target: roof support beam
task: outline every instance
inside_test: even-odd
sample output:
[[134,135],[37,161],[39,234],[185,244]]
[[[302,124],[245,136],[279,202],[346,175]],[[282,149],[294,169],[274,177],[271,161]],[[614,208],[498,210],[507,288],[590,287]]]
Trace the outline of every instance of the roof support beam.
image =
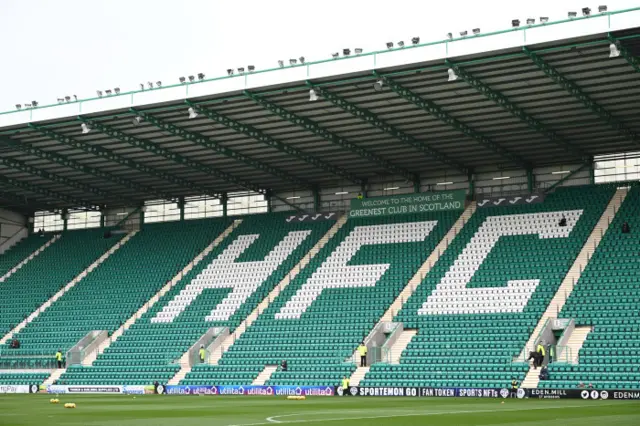
[[[179,154],[170,151],[156,144],[135,137],[127,134],[110,126],[105,125],[99,122],[79,117],[80,120],[86,123],[92,128],[97,130],[113,138],[167,159],[196,170],[208,175],[213,174],[211,168],[193,160],[186,158]],[[211,195],[215,198],[219,197],[218,192],[210,188],[206,188],[189,181],[189,189],[199,193]]]
[[[189,183],[180,178],[177,178],[169,174],[126,158],[107,149],[100,146],[86,144],[68,136],[60,134],[43,127],[29,123],[29,127],[43,134],[64,144],[94,155],[117,163],[164,180],[183,187],[189,187]],[[166,194],[154,189],[148,188],[149,192],[142,193],[152,193],[163,199],[177,201],[176,197]]]
[[11,201],[13,203],[18,206],[26,206],[30,204],[30,202],[27,198],[26,196],[21,196],[17,194],[15,194],[11,192],[7,192],[4,190],[0,190],[0,198]]
[[[162,130],[183,138],[202,146],[216,150],[221,149],[227,150],[227,148],[220,146],[215,142],[211,141],[208,137],[195,132],[191,132],[142,112],[137,112],[146,120],[155,126]],[[262,188],[258,185],[234,176],[220,170],[215,169],[215,173],[226,181],[234,184],[253,192],[259,193],[264,195],[268,192],[268,188]],[[286,204],[291,206],[300,211],[306,212],[305,210],[292,204],[280,197],[273,195],[272,196]]]
[[95,195],[99,197],[112,198],[115,196],[106,191],[84,184],[56,174],[41,170],[29,165],[22,161],[16,159],[0,157],[0,163],[6,166],[14,169],[50,180],[54,182],[63,184],[76,189]]
[[[332,165],[300,150],[299,149],[276,140],[262,131],[250,125],[239,122],[210,109],[206,109],[187,100],[187,103],[195,108],[198,113],[201,113],[210,119],[219,123],[238,132],[243,133],[280,151],[296,157],[324,171],[355,182],[359,179],[348,172],[338,167]],[[245,94],[251,97],[245,90]]]
[[317,94],[338,107],[365,121],[377,128],[387,133],[444,164],[454,168],[466,175],[468,168],[449,157],[445,154],[423,142],[419,141],[412,136],[389,124],[367,109],[361,108],[337,95],[331,93],[309,82],[306,83],[315,90]]
[[[395,175],[399,175],[412,182],[416,180],[416,175],[405,169],[395,165],[379,156],[373,152],[359,146],[322,127],[312,120],[289,111],[264,98],[264,97],[245,91],[244,93],[255,102],[261,106],[284,119],[289,121],[332,143],[348,150],[374,163]],[[326,170],[359,185],[363,183],[363,179],[354,176],[344,170],[329,166],[337,170]]]
[[164,120],[159,119],[148,114],[134,109],[131,110],[137,113],[152,124],[160,129],[171,133],[210,149],[225,156],[244,163],[254,168],[273,175],[281,179],[305,188],[312,188],[313,184],[303,179],[293,176],[287,172],[234,150],[227,148],[211,138],[198,133],[188,131],[172,124]]
[[[0,145],[11,147],[31,155],[72,168],[75,170],[102,178],[124,186],[135,191],[143,193],[148,193],[153,189],[136,184],[127,180],[111,174],[82,164],[61,155],[48,151],[44,151],[38,148],[29,145],[23,144],[15,140],[4,138],[0,136]],[[139,202],[122,197],[118,195],[113,195],[117,198],[131,205],[139,204]]]
[[552,190],[560,185],[569,179],[576,174],[580,172],[586,168],[591,166],[593,161],[591,160],[584,163],[576,169],[567,174],[557,181],[543,192],[548,193],[552,191]]
[[636,144],[640,144],[640,135],[625,126],[624,123],[617,119],[607,110],[593,100],[574,83],[565,77],[556,69],[550,65],[535,53],[524,47],[523,49],[526,55],[533,61],[535,65],[554,81],[564,89],[610,125],[614,129],[631,141]]
[[448,113],[432,101],[424,99],[419,95],[404,87],[388,77],[381,75],[379,76],[389,88],[401,97],[408,101],[462,133],[480,143],[481,145],[520,167],[527,168],[528,164],[525,160],[511,152],[486,136],[478,132],[469,126],[461,122]]
[[551,141],[562,148],[567,152],[571,152],[583,160],[590,156],[584,152],[545,125],[539,120],[529,114],[512,102],[502,93],[493,89],[459,66],[446,60],[447,65],[454,69],[455,73],[477,91],[500,106],[533,129],[542,134]]
[[612,43],[616,45],[616,47],[621,54],[630,65],[638,72],[640,72],[640,59],[632,55],[627,48],[614,37],[609,33],[608,38]]
[[0,183],[13,186],[28,191],[41,194],[50,198],[54,198],[69,204],[73,206],[84,207],[90,210],[99,211],[99,207],[94,205],[91,202],[54,191],[49,190],[36,185],[33,185],[27,182],[0,175]]

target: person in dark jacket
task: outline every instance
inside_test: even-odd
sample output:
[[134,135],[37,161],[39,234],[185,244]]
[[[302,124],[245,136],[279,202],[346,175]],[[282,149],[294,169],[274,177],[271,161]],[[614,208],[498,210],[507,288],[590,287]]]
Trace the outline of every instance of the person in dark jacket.
[[287,372],[286,371],[288,370],[288,364],[286,360],[282,360],[281,365],[281,371]]

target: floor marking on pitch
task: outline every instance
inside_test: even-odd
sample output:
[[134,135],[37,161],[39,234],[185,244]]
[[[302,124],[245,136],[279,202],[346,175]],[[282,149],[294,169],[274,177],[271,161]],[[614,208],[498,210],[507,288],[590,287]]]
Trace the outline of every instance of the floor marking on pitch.
[[[443,412],[420,412],[380,415],[376,416],[348,417],[324,418],[320,419],[280,420],[276,418],[299,415],[308,415],[313,413],[287,414],[288,415],[273,416],[266,418],[266,422],[235,424],[228,426],[260,426],[274,424],[291,424],[300,423],[323,422],[369,419],[375,419],[401,417],[435,416],[446,415],[484,413],[507,412],[527,411],[572,408],[583,408],[585,405],[570,405],[566,406],[538,407],[510,409],[494,410],[466,410]],[[601,404],[598,406],[608,406],[617,405],[616,402],[611,404]]]

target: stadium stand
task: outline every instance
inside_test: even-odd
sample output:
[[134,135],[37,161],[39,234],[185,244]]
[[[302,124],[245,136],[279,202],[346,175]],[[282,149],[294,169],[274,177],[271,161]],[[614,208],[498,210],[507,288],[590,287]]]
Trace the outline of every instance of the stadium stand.
[[[105,239],[102,230],[64,232],[59,240],[42,252],[35,261],[28,262],[19,270],[4,281],[0,287],[0,330],[9,331],[33,312],[37,310],[57,292],[112,246],[119,241],[120,235],[109,239]],[[6,360],[6,346],[0,348],[3,354],[0,358],[0,369]],[[46,353],[53,355],[55,351]]]
[[89,332],[95,330],[113,331],[152,296],[157,290],[212,239],[220,232],[222,226],[203,226],[202,220],[196,222],[149,224],[125,245],[58,300],[17,335],[23,346],[14,355],[31,355],[36,356],[53,355],[59,347],[64,353]]
[[24,372],[4,371],[0,371],[0,385],[15,385],[34,384],[38,384],[42,383],[50,376],[50,372],[45,371],[39,372]]
[[22,262],[52,239],[51,235],[48,235],[47,238],[40,237],[36,235],[32,235],[23,239],[0,256],[0,281],[3,281],[4,276],[13,268]]
[[[614,192],[612,186],[592,186],[579,188],[561,188],[546,197],[545,203],[527,206],[492,207],[478,210],[395,318],[404,323],[404,328],[419,330],[402,355],[399,366],[383,363],[373,365],[361,384],[368,386],[492,387],[507,387],[513,376],[521,381],[529,369],[528,364],[513,362],[527,340]],[[567,219],[567,227],[557,225],[563,216]]]
[[182,279],[180,283],[168,292],[118,339],[102,353],[90,367],[71,366],[59,381],[66,384],[148,384],[155,381],[166,382],[180,370],[179,359],[210,327],[229,327],[232,331],[331,226],[334,221],[287,223],[288,213],[246,217],[238,228]]
[[[634,186],[625,200],[561,312],[559,318],[573,318],[577,326],[592,327],[578,354],[572,354],[577,360],[577,364],[567,363],[554,363],[549,366],[550,380],[540,381],[539,388],[578,388],[581,382],[585,387],[591,384],[597,389],[637,389],[640,378],[640,366],[638,362],[640,355],[640,302],[638,277],[640,273],[639,243],[637,237],[640,233],[640,187]],[[630,233],[621,233],[623,222],[630,224]]]
[[336,385],[343,375],[350,375],[355,368],[349,359],[354,349],[367,334],[418,268],[460,215],[462,211],[380,218],[350,219],[309,264],[222,357],[217,365],[197,365],[180,383],[192,385],[208,383],[227,384],[251,384],[266,365],[277,365],[285,358],[288,363],[288,371],[276,371],[265,384],[272,385]]

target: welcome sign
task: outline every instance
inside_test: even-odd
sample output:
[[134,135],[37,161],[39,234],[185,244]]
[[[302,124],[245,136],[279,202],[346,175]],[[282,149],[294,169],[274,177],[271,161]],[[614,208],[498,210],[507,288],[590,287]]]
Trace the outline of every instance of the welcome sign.
[[406,194],[393,196],[358,199],[351,199],[351,210],[348,217],[370,217],[391,216],[416,213],[433,212],[455,210],[463,210],[465,206],[466,193],[464,189],[455,191],[444,191],[425,193]]

